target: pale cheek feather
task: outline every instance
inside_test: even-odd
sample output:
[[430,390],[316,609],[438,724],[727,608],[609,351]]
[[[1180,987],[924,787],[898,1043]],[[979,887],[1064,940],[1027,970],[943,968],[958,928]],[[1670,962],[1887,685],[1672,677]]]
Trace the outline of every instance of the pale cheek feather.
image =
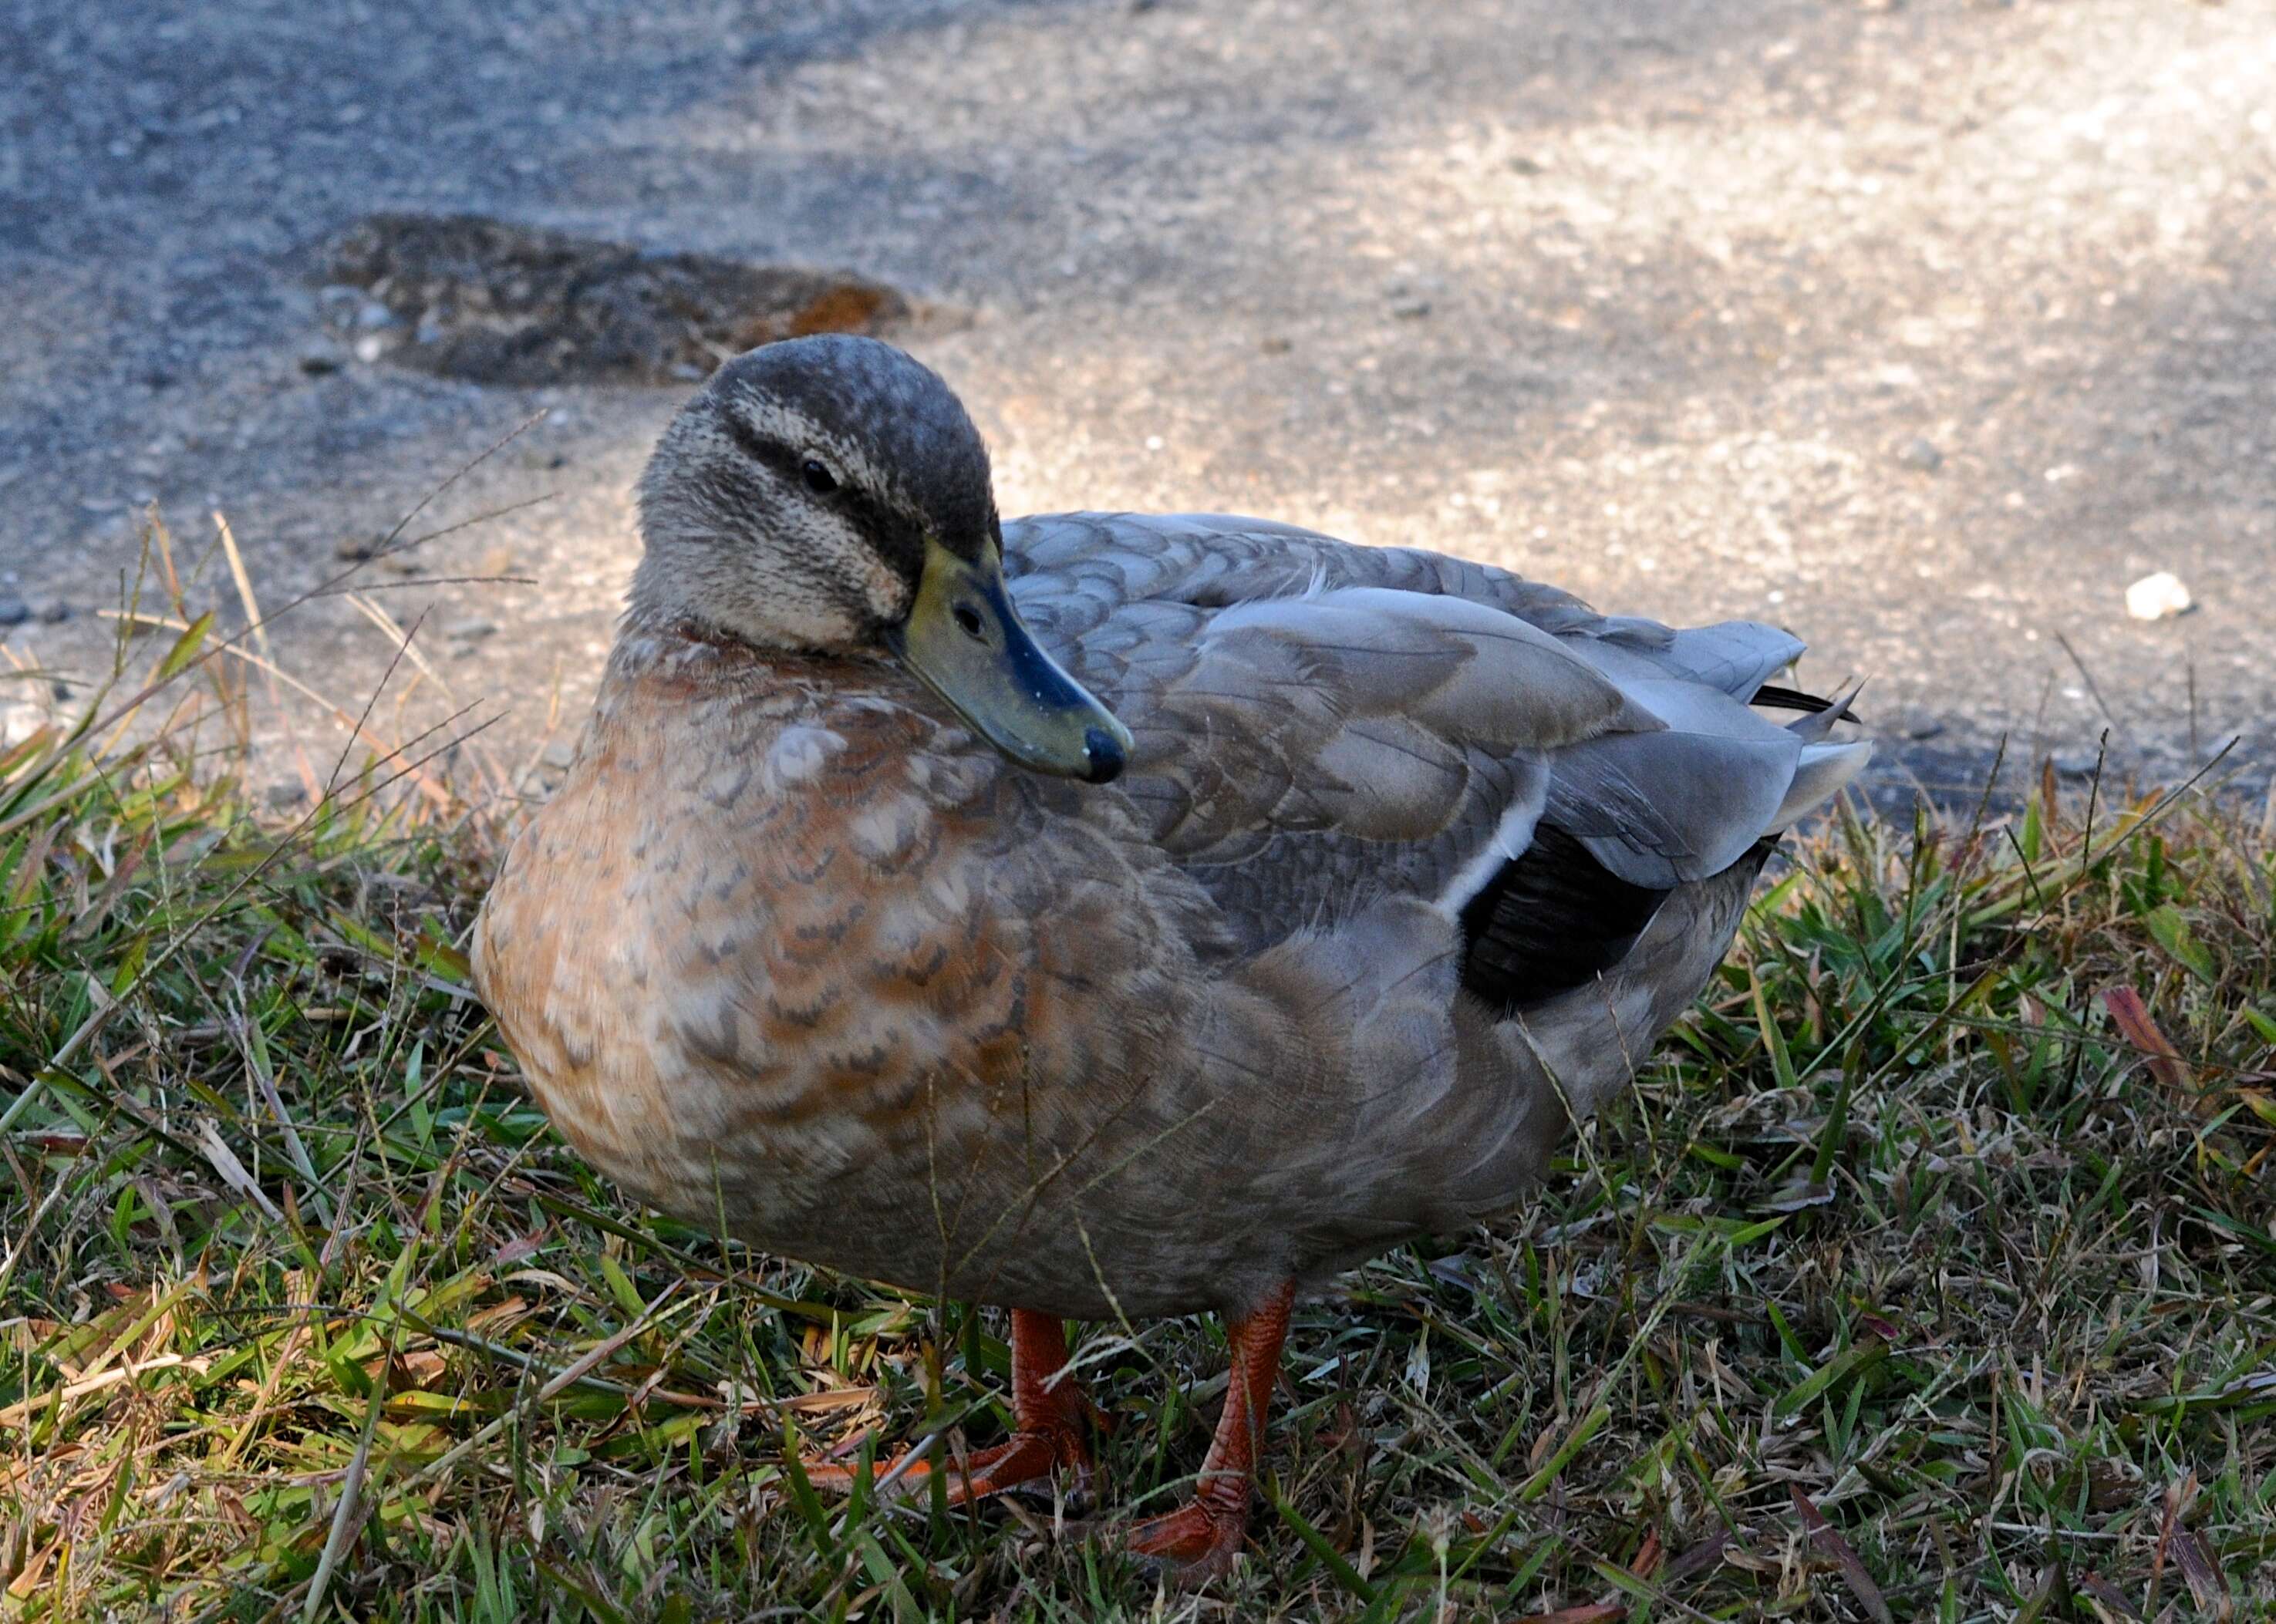
[[889,567],[867,543],[858,544],[854,555],[861,565],[861,581],[869,610],[875,622],[891,624],[905,618],[913,600],[914,591],[909,582]]
[[779,642],[792,647],[824,648],[841,646],[854,641],[862,628],[861,621],[849,611],[818,598],[803,606],[793,606],[770,593],[779,606],[757,621],[758,641]]

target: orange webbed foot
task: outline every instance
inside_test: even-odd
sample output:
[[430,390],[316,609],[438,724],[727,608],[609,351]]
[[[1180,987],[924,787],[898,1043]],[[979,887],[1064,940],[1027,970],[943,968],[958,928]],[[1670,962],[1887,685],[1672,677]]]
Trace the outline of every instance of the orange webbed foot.
[[1172,1513],[1138,1524],[1128,1535],[1127,1544],[1131,1552],[1180,1589],[1201,1585],[1228,1573],[1246,1542],[1248,1484],[1242,1481],[1237,1503],[1229,1496],[1198,1498]]
[[1226,1330],[1232,1361],[1225,1400],[1193,1500],[1174,1512],[1137,1525],[1127,1537],[1127,1548],[1180,1588],[1201,1585],[1228,1572],[1246,1542],[1251,1486],[1293,1300],[1293,1285],[1284,1285],[1254,1311],[1228,1320]]

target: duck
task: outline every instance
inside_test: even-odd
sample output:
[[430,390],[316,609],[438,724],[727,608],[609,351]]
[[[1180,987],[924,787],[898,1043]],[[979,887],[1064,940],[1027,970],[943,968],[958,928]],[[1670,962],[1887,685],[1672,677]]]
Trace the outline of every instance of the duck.
[[1222,1315],[1231,1365],[1223,1407],[1189,1497],[1126,1531],[1128,1552],[1186,1584],[1224,1575],[1247,1543],[1251,1491],[1293,1301],[1415,1236],[1459,1233],[1521,1204],[1564,1133],[1622,1087],[1712,975],[1779,834],[1851,782],[1872,752],[1847,703],[1775,682],[1803,651],[1788,632],[1745,620],[1677,630],[1458,556],[1347,543],[1294,525],[1228,515],[1074,512],[1001,520],[982,436],[942,376],[885,341],[829,334],[766,345],[723,364],[669,421],[637,486],[641,557],[573,766],[505,854],[471,937],[474,983],[544,1112],[573,1149],[637,1199],[783,1258],[1010,1312],[1012,1434],[995,1446],[898,1467],[903,1487],[942,1471],[952,1503],[1090,1478],[1094,1411],[1068,1362],[1067,1322]]

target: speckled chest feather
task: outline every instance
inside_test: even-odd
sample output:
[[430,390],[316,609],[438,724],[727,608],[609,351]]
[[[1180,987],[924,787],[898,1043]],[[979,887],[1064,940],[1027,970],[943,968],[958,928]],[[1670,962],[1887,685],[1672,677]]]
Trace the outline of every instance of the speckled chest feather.
[[1066,1259],[1033,1256],[1081,1184],[1116,1179],[1106,1156],[1129,1157],[1132,1133],[1167,1146],[1202,1102],[1162,1075],[1188,1019],[1195,935],[1209,936],[1206,899],[1157,862],[1136,872],[1149,849],[1112,804],[1081,805],[1078,788],[1018,771],[922,707],[919,690],[888,669],[758,656],[699,639],[661,634],[621,645],[569,780],[516,841],[484,912],[474,953],[481,988],[553,1120],[596,1165],[656,1205],[789,1254],[924,1288],[1021,1295],[1020,1275],[1065,1271]]

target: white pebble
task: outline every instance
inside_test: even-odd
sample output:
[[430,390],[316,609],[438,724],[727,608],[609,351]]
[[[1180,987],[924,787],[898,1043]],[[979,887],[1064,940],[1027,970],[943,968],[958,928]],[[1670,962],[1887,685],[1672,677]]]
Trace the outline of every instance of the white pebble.
[[2194,600],[2186,584],[2172,573],[2160,571],[2136,581],[2126,590],[2125,598],[2128,614],[2137,620],[2153,621],[2182,614],[2193,607]]

